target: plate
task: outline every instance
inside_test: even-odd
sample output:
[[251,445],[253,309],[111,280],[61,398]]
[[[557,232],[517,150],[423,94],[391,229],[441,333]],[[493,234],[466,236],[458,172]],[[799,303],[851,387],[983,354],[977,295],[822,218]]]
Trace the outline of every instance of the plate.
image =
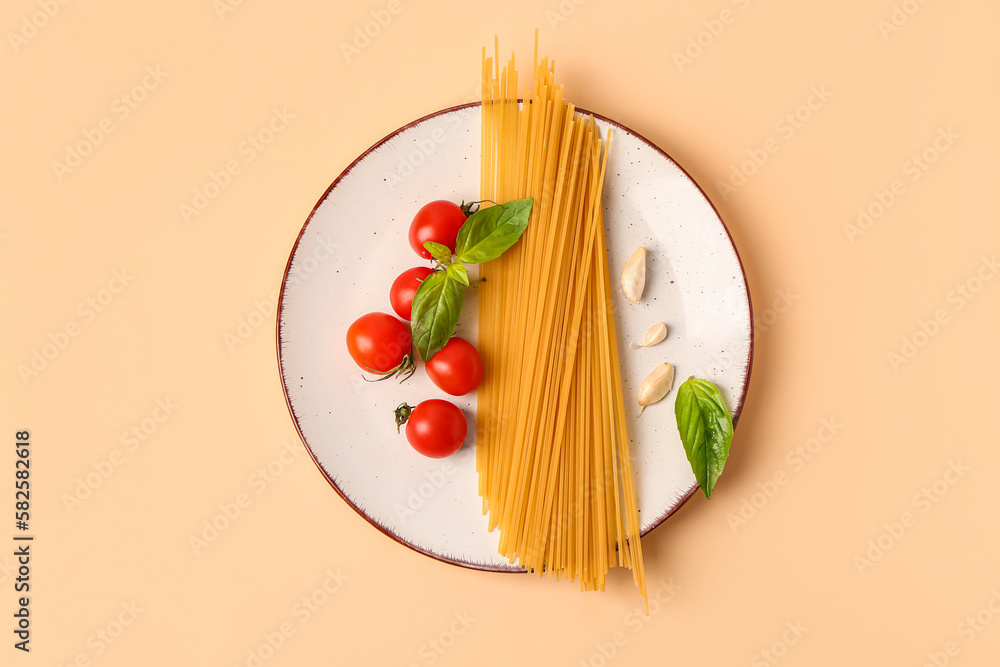
[[[360,515],[394,540],[441,561],[484,570],[521,571],[497,553],[499,532],[489,532],[477,488],[475,465],[475,394],[453,400],[469,418],[469,437],[457,454],[443,460],[427,459],[410,448],[393,423],[392,410],[400,403],[447,397],[431,383],[421,367],[409,381],[366,382],[346,351],[345,332],[354,319],[370,311],[392,312],[388,299],[390,284],[401,271],[424,263],[407,245],[407,229],[417,209],[435,198],[459,202],[479,197],[480,107],[475,103],[438,111],[399,128],[363,153],[335,180],[313,209],[295,242],[286,268],[278,307],[277,342],[280,372],[287,404],[301,438],[325,479]],[[639,134],[594,113],[603,135],[614,127],[603,195],[611,276],[617,277],[635,247],[647,247],[647,281],[641,304],[628,303],[615,283],[615,310],[641,526],[644,535],[664,521],[698,489],[680,441],[673,412],[674,391],[639,417],[634,397],[647,372],[664,360],[676,366],[676,386],[690,375],[712,380],[720,389],[737,423],[750,377],[753,332],[750,300],[742,265],[725,225],[703,191],[669,156]],[[666,340],[653,348],[629,349],[653,323],[663,321],[670,329]],[[458,332],[475,341],[477,306],[474,289],[469,289]]]

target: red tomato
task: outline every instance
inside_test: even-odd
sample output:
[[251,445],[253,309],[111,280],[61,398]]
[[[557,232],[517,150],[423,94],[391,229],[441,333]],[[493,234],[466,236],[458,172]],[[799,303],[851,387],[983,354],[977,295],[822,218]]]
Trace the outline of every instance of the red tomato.
[[471,343],[459,337],[452,337],[446,345],[425,364],[426,373],[436,386],[451,395],[460,396],[475,390],[480,383],[483,375],[483,364],[479,353]]
[[413,361],[411,350],[411,334],[408,326],[397,318],[383,312],[373,312],[362,316],[349,327],[346,337],[348,350],[352,358],[362,369],[387,376],[413,370]]
[[463,445],[467,432],[467,421],[461,410],[450,402],[440,399],[430,399],[420,403],[414,408],[402,403],[396,410],[397,426],[406,423],[406,436],[409,443],[417,452],[431,458],[444,458],[454,453]]
[[415,293],[424,279],[435,271],[428,267],[414,267],[403,272],[394,281],[390,289],[390,302],[393,309],[399,317],[405,320],[410,320],[413,300]]
[[431,259],[432,255],[422,245],[429,240],[448,246],[454,254],[457,237],[459,230],[465,222],[466,218],[459,205],[446,200],[437,200],[424,205],[416,214],[411,224],[408,236],[409,244],[418,255],[426,259]]

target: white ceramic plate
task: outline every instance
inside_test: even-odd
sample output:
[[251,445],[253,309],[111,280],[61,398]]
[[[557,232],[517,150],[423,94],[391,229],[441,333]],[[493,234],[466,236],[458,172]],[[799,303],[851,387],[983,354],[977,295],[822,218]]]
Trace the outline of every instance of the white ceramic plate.
[[[284,276],[278,316],[278,358],[286,399],[297,429],[319,468],[336,491],[367,520],[394,539],[434,558],[465,566],[491,570],[517,570],[497,553],[499,532],[489,533],[477,491],[475,464],[475,394],[454,400],[470,419],[469,438],[460,451],[448,459],[432,460],[415,453],[396,431],[391,412],[400,403],[448,397],[430,383],[421,367],[408,382],[365,383],[346,350],[345,331],[358,316],[371,311],[392,312],[388,300],[389,285],[402,270],[422,264],[407,244],[407,229],[418,208],[432,199],[471,200],[479,193],[480,107],[474,104],[444,110],[412,122],[372,146],[336,179],[313,210],[294,245]],[[752,354],[752,320],[749,296],[741,263],[726,228],[703,192],[673,160],[641,136],[607,119],[597,119],[603,133],[614,127],[604,193],[610,274],[618,277],[627,258],[639,245],[648,248],[646,288],[640,306],[628,303],[615,283],[615,305],[641,525],[644,534],[669,517],[697,488],[674,422],[673,392],[637,420],[636,389],[653,366],[665,360],[676,366],[675,388],[690,375],[711,380],[720,388],[737,422],[749,380]],[[628,343],[640,341],[648,327],[661,320],[671,329],[666,340],[653,348],[631,350]],[[474,289],[468,291],[458,333],[475,341],[477,308]]]

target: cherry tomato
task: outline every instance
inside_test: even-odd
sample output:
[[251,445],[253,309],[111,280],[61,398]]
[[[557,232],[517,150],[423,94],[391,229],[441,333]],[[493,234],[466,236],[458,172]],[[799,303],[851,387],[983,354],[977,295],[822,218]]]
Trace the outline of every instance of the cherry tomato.
[[414,364],[411,352],[411,336],[409,328],[405,323],[387,313],[373,312],[362,316],[349,327],[346,337],[347,347],[352,358],[362,369],[388,377],[398,374],[408,373],[403,379],[412,374]]
[[464,442],[467,432],[467,421],[461,410],[456,406],[448,401],[440,399],[431,399],[419,403],[415,408],[403,403],[395,410],[397,428],[406,423],[406,436],[409,443],[417,452],[431,458],[444,458],[458,451]]
[[451,395],[460,396],[475,390],[480,383],[483,375],[483,364],[479,353],[471,343],[460,337],[452,337],[441,350],[424,364],[428,376],[436,386]]
[[408,239],[411,246],[418,255],[426,259],[432,259],[432,254],[422,245],[428,241],[432,241],[448,246],[454,254],[457,237],[459,230],[465,222],[466,216],[459,205],[446,200],[437,200],[424,205],[416,214],[409,229]]
[[428,267],[414,267],[403,272],[394,281],[390,289],[390,302],[393,309],[400,318],[408,321],[411,317],[413,298],[422,281],[435,271]]

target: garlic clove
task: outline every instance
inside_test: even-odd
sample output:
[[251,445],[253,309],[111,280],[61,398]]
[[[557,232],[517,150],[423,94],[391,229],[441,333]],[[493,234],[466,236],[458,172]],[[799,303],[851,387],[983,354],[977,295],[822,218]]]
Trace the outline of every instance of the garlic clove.
[[638,403],[641,408],[639,415],[640,417],[646,406],[656,403],[663,399],[672,388],[675,371],[673,364],[661,363],[653,369],[641,385],[638,395]]
[[622,273],[621,280],[622,288],[627,298],[634,303],[638,304],[644,289],[645,282],[646,262],[646,249],[640,246],[631,256],[626,263]]
[[666,338],[668,331],[667,326],[663,323],[657,323],[650,326],[645,335],[643,342],[639,344],[632,344],[630,348],[637,349],[635,348],[649,347],[657,344]]

